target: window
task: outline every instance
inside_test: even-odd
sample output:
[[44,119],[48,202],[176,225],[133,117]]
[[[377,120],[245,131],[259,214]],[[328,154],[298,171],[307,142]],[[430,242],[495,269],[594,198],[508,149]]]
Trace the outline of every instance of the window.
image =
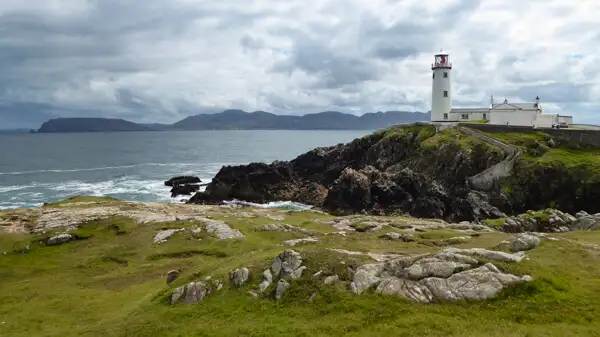
[[483,120],[486,120],[487,116],[485,112],[483,115]]
[[443,114],[443,119],[446,120],[448,119],[448,114],[446,113]]
[[448,78],[448,73],[446,72],[445,71],[443,77],[446,78]]
[[448,97],[448,91],[443,91],[443,97]]
[[469,114],[462,114],[461,117],[461,119],[468,120],[469,118]]
[[435,79],[435,73],[433,73],[433,79]]

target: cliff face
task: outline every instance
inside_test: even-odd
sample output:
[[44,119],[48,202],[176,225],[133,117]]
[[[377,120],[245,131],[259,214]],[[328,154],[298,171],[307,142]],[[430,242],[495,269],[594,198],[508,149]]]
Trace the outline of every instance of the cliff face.
[[189,203],[216,203],[224,200],[237,199],[260,203],[279,200],[291,200],[317,206],[335,214],[364,212],[375,214],[410,214],[414,216],[444,218],[452,220],[465,220],[504,216],[499,210],[489,204],[485,195],[467,190],[465,179],[502,160],[504,155],[502,151],[452,129],[437,133],[431,125],[412,125],[402,127],[395,127],[381,131],[346,144],[314,149],[289,162],[275,162],[271,164],[255,163],[247,165],[223,167],[206,189],[190,199]]

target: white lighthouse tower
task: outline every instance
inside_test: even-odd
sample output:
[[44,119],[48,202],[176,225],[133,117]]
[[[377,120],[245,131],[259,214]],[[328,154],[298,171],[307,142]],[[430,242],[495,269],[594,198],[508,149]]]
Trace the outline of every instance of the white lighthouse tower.
[[441,53],[435,55],[435,60],[432,66],[433,79],[432,80],[432,95],[431,118],[431,122],[437,122],[448,121],[450,112],[452,106],[451,85],[451,75],[452,65],[449,61],[448,54],[440,52]]

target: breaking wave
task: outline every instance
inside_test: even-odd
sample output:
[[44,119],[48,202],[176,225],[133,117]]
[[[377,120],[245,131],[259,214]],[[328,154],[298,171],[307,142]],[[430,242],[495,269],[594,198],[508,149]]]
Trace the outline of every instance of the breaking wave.
[[293,211],[304,211],[309,210],[313,208],[312,206],[290,201],[281,201],[271,202],[264,204],[255,203],[244,201],[234,199],[230,201],[224,201],[225,204],[241,205],[246,206],[259,208],[276,209],[281,209]]

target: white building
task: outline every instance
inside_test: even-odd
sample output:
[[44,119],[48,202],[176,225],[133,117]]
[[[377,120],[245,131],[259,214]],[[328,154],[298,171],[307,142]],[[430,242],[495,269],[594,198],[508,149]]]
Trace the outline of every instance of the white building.
[[572,124],[573,120],[572,116],[565,116],[557,114],[543,114],[543,109],[537,96],[534,103],[510,103],[505,99],[503,103],[498,104],[493,102],[493,96],[490,97],[490,106],[486,108],[452,108],[451,73],[453,64],[449,61],[448,54],[442,53],[435,55],[435,61],[432,65],[433,78],[432,81],[432,96],[431,121],[436,123],[451,122],[476,122],[484,121],[489,124],[502,125],[525,126],[530,126],[536,128],[552,127],[563,123]]

